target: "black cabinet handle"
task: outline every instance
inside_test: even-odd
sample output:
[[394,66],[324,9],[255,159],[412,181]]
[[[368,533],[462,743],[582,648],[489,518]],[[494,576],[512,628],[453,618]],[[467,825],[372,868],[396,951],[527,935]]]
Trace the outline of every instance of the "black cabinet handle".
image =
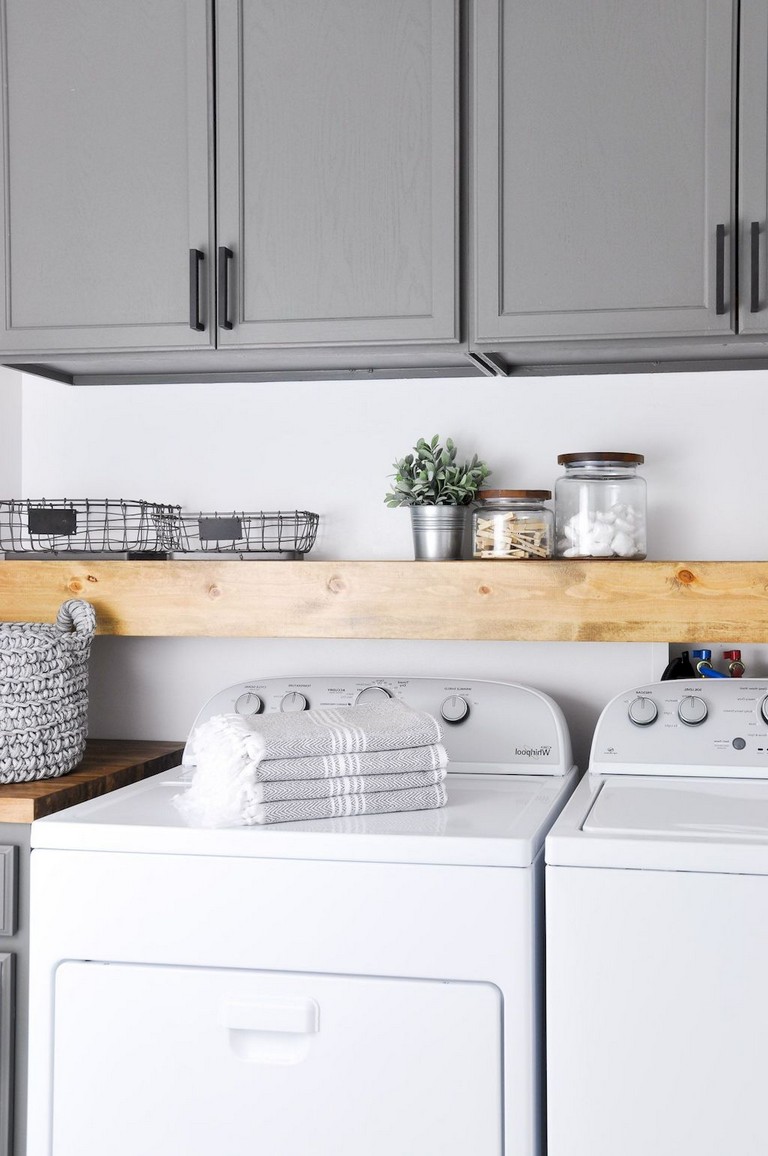
[[232,330],[233,324],[229,317],[229,263],[233,258],[233,252],[229,248],[222,246],[218,248],[218,324],[221,329]]
[[725,224],[718,224],[716,230],[716,314],[721,315],[726,312],[725,299]]
[[760,228],[759,222],[752,221],[750,231],[750,246],[751,250],[750,257],[750,312],[754,313],[759,312],[760,307],[759,296],[759,260]]
[[203,331],[205,327],[200,315],[200,267],[205,259],[202,251],[195,249],[189,249],[189,285],[190,289],[189,312],[189,325],[192,330]]

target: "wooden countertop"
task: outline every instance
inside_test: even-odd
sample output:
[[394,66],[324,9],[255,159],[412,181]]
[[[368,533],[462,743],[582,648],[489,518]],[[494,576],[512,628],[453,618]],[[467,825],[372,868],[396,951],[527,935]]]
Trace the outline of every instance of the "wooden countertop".
[[179,763],[183,752],[184,742],[132,740],[92,739],[87,742],[85,756],[76,769],[63,776],[29,782],[0,785],[0,822],[25,823],[156,774]]

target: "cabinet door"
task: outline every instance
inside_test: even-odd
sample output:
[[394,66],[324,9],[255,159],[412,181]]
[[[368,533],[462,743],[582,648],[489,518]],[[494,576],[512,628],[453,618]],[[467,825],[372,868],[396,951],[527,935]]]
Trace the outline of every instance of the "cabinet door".
[[[0,1155],[7,1156],[12,1152],[14,1126],[13,1121],[14,1070],[14,1036],[16,1020],[15,979],[15,954],[5,952],[0,955]],[[23,1135],[23,1124],[19,1123],[16,1127]],[[21,1014],[18,1019],[23,1022]]]
[[457,339],[456,248],[457,0],[248,0],[219,0],[217,7],[217,58],[218,242],[224,251],[219,289],[219,345],[358,343],[448,341]]
[[768,330],[768,245],[766,238],[768,215],[768,8],[764,0],[741,0],[739,190],[739,330],[745,333],[765,334]]
[[[593,0],[572,6],[557,0],[476,0],[474,34],[474,196],[475,288],[473,334],[475,340],[722,334],[732,332],[732,64],[735,17],[733,0]],[[718,311],[718,276],[722,285]]]
[[[191,329],[190,248],[210,257],[208,39],[210,23],[205,0],[2,0],[3,162],[4,307],[0,347],[7,352],[210,345],[211,328]],[[207,259],[199,270],[201,318],[205,321]]]

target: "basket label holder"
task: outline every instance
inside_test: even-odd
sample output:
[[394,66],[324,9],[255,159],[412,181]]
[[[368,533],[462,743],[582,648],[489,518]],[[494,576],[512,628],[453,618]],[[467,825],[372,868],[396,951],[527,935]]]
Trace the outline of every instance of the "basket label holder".
[[77,533],[77,513],[76,509],[66,508],[28,507],[28,531],[31,536],[40,536],[71,535]]
[[231,541],[243,539],[242,518],[235,516],[201,516],[198,520],[198,531],[200,541]]

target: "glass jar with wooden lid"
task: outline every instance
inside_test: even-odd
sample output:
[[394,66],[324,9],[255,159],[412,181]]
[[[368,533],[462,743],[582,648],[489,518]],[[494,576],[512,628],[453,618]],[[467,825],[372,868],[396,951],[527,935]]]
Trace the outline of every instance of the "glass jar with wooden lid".
[[552,557],[554,546],[554,514],[544,503],[551,498],[551,491],[543,490],[488,489],[479,491],[472,517],[473,557],[481,559],[515,560],[526,559],[546,559]]
[[557,462],[565,467],[565,472],[555,483],[556,551],[558,556],[564,558],[644,559],[646,555],[646,482],[636,471],[644,460],[643,454],[609,451],[560,454]]

